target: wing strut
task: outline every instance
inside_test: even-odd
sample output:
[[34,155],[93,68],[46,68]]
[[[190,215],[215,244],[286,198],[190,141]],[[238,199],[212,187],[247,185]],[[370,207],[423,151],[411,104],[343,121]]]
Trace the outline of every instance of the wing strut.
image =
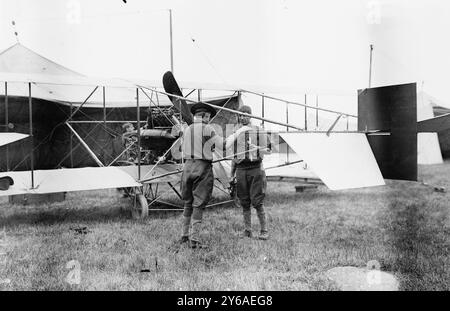
[[103,163],[101,162],[95,154],[84,141],[73,128],[67,121],[66,123],[65,123],[74,134],[83,146],[88,152],[94,160],[100,167],[104,167]]

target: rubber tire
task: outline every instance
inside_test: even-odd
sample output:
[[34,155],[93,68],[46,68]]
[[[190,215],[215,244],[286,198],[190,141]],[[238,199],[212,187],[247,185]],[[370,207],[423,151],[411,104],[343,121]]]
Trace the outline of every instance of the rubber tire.
[[146,197],[142,194],[136,194],[136,207],[132,206],[132,217],[135,219],[143,219],[147,217],[149,212],[149,208],[148,203]]

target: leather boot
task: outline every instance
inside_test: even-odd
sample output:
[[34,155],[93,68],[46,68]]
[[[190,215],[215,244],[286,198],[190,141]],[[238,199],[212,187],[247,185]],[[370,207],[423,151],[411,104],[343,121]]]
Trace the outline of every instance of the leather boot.
[[185,216],[183,217],[182,230],[182,235],[180,241],[180,243],[184,243],[189,241],[189,231],[190,227],[191,217],[187,217]]
[[193,249],[205,249],[209,247],[200,241],[201,224],[201,220],[193,220],[192,225],[191,236],[190,243],[190,247]]
[[244,229],[251,232],[252,231],[251,222],[251,211],[250,207],[243,207],[243,213],[244,225]]
[[202,224],[201,220],[194,220],[192,221],[191,230],[191,234],[190,239],[193,241],[200,242],[201,222]]
[[265,212],[263,206],[261,206],[256,209],[257,210],[257,214],[260,224],[260,234],[259,238],[263,240],[266,240],[268,237],[268,233],[266,223],[266,219]]

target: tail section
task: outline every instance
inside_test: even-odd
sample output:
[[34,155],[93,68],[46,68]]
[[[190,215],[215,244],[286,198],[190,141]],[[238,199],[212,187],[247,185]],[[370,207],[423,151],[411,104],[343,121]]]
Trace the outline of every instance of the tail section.
[[417,115],[417,98],[416,83],[408,84],[371,88],[358,91],[358,131],[368,131],[368,140],[384,178],[387,179],[393,179],[417,181],[417,134],[418,130]]

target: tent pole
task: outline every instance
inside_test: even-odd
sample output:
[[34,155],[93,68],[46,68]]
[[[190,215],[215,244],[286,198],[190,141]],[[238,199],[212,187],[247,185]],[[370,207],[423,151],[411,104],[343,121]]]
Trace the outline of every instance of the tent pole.
[[[105,133],[107,133],[107,129],[106,118],[107,118],[106,113],[106,108],[105,91],[105,86],[102,86],[102,92],[103,110],[103,119],[104,129]],[[107,162],[106,153],[103,153],[103,162],[105,163]]]
[[[288,104],[286,101],[286,124],[289,124],[289,113]],[[289,148],[287,148],[286,153],[286,162],[289,162]],[[289,132],[289,127],[286,127],[286,131]]]
[[[184,168],[185,161],[184,160],[184,153],[183,148],[179,148],[181,149],[181,163]],[[180,124],[183,124],[183,116],[181,112],[180,115]]]
[[[71,168],[73,168],[73,134],[71,130],[70,135],[70,158]],[[73,108],[73,104],[71,102],[70,104],[70,114],[72,115]],[[72,119],[72,116],[69,121],[69,123]]]
[[[9,132],[9,126],[8,128],[9,123],[8,106],[8,82],[5,82],[5,87],[4,85],[5,91],[5,120],[6,132]],[[6,145],[6,170],[8,171],[10,170],[9,159],[9,147],[10,146]]]
[[[319,111],[320,110],[316,109],[316,130],[317,130],[319,126],[319,122],[318,115]],[[320,107],[319,106],[319,103],[318,94],[316,94],[316,108]]]
[[308,119],[307,118],[307,94],[305,94],[305,108],[304,112],[305,116],[305,130],[307,130]]
[[173,10],[169,9],[169,13],[170,31],[170,58],[171,68],[171,72],[174,73],[174,69],[173,52],[173,40],[172,17],[172,11]]
[[31,141],[31,151],[30,158],[31,178],[31,188],[34,189],[34,147],[33,126],[33,120],[32,115],[33,117],[32,104],[32,103],[31,82],[28,83],[29,95],[29,129]]
[[373,44],[370,44],[370,56],[369,73],[369,88],[371,88],[372,76],[372,70],[373,54]]
[[[264,92],[261,97],[262,99],[262,118],[266,117],[265,116],[265,99]],[[262,127],[264,127],[264,120],[262,120]]]
[[141,176],[141,152],[140,154],[141,146],[141,138],[140,129],[141,125],[140,120],[140,116],[139,97],[139,88],[136,88],[136,95],[137,115],[137,127],[138,147],[138,180],[140,180]]
[[106,131],[106,117],[107,119],[106,112],[106,108],[105,91],[105,86],[103,86],[102,89],[102,93],[103,109],[103,117],[104,127]]

